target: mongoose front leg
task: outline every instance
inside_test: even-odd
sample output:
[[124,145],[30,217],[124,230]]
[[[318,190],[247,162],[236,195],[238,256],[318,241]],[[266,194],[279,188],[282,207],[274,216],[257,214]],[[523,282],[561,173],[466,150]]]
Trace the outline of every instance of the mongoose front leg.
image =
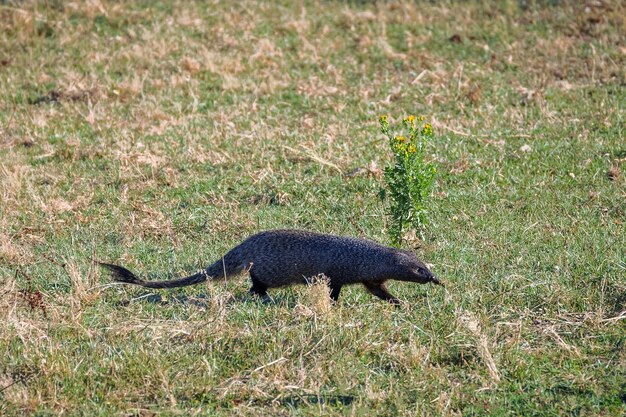
[[395,297],[389,293],[384,283],[378,282],[365,282],[363,283],[368,291],[375,296],[378,297],[395,305],[399,305],[401,304],[400,300]]

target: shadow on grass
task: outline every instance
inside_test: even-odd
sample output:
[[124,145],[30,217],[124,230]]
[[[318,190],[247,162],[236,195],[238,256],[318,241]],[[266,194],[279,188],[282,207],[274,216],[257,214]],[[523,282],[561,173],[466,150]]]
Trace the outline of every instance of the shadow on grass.
[[[128,300],[120,301],[118,306],[127,306],[134,303],[155,304],[166,306],[191,306],[199,308],[208,308],[210,304],[210,297],[206,294],[190,295],[166,295],[150,292]],[[248,303],[271,306],[277,306],[289,308],[294,308],[297,304],[296,297],[277,294],[263,298],[251,295],[247,293],[230,296],[226,304],[230,305]]]
[[347,406],[351,404],[355,401],[355,397],[350,395],[319,395],[310,394],[306,395],[292,395],[284,398],[280,401],[281,405],[296,408],[308,405],[326,405],[335,406],[340,405]]

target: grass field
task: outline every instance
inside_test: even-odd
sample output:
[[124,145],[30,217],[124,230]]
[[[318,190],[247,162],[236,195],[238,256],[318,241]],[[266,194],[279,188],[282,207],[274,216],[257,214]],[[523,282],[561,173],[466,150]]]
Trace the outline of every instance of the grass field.
[[[405,415],[581,415],[617,416],[626,414],[626,73],[626,9],[621,1],[321,2],[126,2],[0,1],[0,391],[1,415]],[[398,309],[379,301],[358,286],[344,290],[338,306],[331,306],[322,286],[296,287],[272,291],[273,301],[264,304],[248,296],[246,277],[167,292],[115,285],[90,262],[93,258],[120,263],[155,280],[182,275],[208,265],[253,232],[273,228],[300,228],[389,242],[380,171],[392,158],[376,121],[383,113],[395,120],[410,114],[424,115],[436,130],[427,155],[439,170],[424,235],[405,244],[429,264],[447,288],[392,282],[391,291],[407,302]]]

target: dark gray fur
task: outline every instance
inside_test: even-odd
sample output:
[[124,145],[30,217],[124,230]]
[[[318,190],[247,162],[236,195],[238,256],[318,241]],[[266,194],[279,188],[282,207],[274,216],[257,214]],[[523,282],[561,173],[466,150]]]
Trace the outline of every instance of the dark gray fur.
[[329,279],[330,295],[337,302],[342,286],[351,284],[362,283],[371,294],[397,305],[400,301],[388,292],[384,282],[390,279],[409,282],[442,284],[420,260],[411,252],[382,245],[368,240],[296,230],[272,230],[256,234],[248,238],[206,269],[185,278],[161,281],[146,281],[136,277],[132,272],[120,266],[102,263],[112,274],[116,281],[152,288],[165,288],[180,287],[199,283],[209,279],[226,278],[245,270],[249,272],[252,283],[250,293],[261,296],[267,296],[267,289],[297,284],[306,284],[310,278],[323,274]]

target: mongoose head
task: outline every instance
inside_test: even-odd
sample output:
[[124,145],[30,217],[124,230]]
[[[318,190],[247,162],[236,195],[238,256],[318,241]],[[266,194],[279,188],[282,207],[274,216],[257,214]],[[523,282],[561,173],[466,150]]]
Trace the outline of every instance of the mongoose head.
[[408,251],[401,250],[397,253],[395,261],[401,266],[401,270],[398,276],[394,277],[395,279],[405,281],[420,283],[431,283],[444,286],[442,282],[438,280],[425,264],[418,259],[414,254]]

